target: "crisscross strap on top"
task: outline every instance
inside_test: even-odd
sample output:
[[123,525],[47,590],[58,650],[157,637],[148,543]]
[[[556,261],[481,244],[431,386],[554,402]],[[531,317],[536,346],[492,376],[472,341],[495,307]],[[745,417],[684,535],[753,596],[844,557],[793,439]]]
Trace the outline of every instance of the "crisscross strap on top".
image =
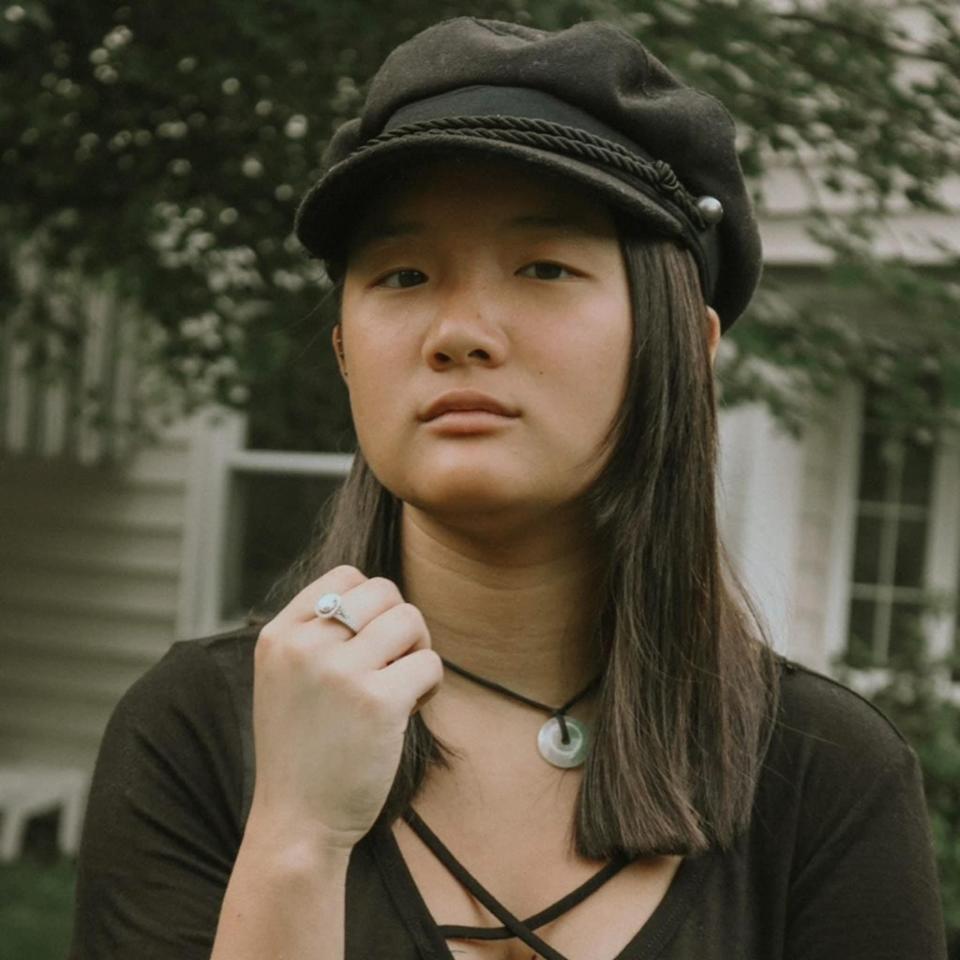
[[456,938],[487,940],[507,939],[516,937],[540,953],[544,960],[566,960],[566,958],[534,933],[535,929],[555,919],[581,902],[614,876],[630,862],[625,856],[617,857],[573,891],[542,911],[523,921],[513,915],[488,891],[467,870],[426,824],[411,806],[403,815],[405,820],[419,837],[446,867],[483,906],[504,925],[498,928],[452,925],[441,925],[437,928],[445,939]]

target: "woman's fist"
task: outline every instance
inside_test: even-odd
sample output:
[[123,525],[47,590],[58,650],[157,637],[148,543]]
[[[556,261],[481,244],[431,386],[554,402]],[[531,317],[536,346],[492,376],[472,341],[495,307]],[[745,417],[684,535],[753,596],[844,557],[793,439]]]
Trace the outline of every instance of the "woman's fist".
[[[293,835],[301,831],[332,846],[351,848],[368,832],[382,809],[396,774],[409,716],[440,686],[443,664],[430,645],[429,632],[420,610],[404,601],[395,583],[384,578],[367,578],[354,567],[340,565],[309,585],[261,630],[255,650],[253,702],[256,778],[251,814],[283,819],[284,830]],[[357,634],[334,618],[317,618],[314,607],[318,598],[328,593],[340,594],[343,609],[357,629]]]

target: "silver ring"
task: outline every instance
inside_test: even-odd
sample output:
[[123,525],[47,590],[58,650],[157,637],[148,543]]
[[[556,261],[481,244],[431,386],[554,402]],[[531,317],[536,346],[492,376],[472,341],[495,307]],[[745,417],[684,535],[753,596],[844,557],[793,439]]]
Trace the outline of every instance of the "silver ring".
[[353,622],[343,609],[341,596],[336,593],[329,593],[319,597],[314,606],[315,613],[318,618],[333,618],[347,626],[355,635],[360,630]]

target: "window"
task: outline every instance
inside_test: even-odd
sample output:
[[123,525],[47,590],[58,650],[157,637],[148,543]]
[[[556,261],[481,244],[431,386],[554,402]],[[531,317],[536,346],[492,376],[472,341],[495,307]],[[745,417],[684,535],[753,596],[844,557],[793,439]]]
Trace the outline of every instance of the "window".
[[[953,614],[954,628],[949,648],[954,659],[951,674],[951,678],[953,682],[960,684],[960,614],[955,607]],[[958,555],[957,562],[958,576],[955,591],[955,597],[960,599],[960,555]]]
[[186,570],[177,631],[184,636],[200,636],[241,625],[252,611],[263,612],[266,593],[311,542],[322,506],[349,471],[354,443],[347,393],[337,371],[322,309],[291,323],[295,336],[278,340],[265,330],[260,348],[263,370],[253,386],[253,396],[248,415],[231,412],[211,413],[199,419],[198,459],[193,468],[190,540],[184,551],[190,568]]
[[923,443],[904,434],[881,416],[882,398],[875,386],[865,390],[861,429],[845,660],[850,666],[863,669],[910,664],[923,649],[934,656],[960,650],[955,605],[960,577],[960,540],[955,519],[960,499],[960,484],[955,455],[948,441]]
[[336,368],[330,336],[336,305],[326,297],[314,312],[289,322],[291,337],[279,340],[264,332],[262,374],[254,381],[249,412],[234,436],[234,445],[225,456],[227,514],[225,526],[218,620],[226,624],[238,622],[252,611],[261,610],[269,589],[310,544],[321,509],[348,471],[355,442],[346,389]]
[[236,546],[225,573],[222,617],[229,621],[241,618],[251,611],[262,609],[269,590],[285,570],[298,558],[311,542],[322,507],[341,481],[347,464],[333,459],[326,463],[303,455],[269,455],[254,457],[237,455],[232,466],[233,535]]

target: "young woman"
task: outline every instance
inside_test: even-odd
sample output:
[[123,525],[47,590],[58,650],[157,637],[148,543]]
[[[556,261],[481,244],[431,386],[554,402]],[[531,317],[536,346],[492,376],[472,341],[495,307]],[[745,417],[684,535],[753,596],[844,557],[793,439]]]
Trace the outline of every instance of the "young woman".
[[727,115],[716,101],[682,84],[631,37],[599,22],[554,33],[462,17],[441,23],[396,49],[373,81],[362,117],[337,131],[326,171],[299,211],[297,233],[336,281],[341,317],[332,337],[359,438],[354,467],[332,506],[323,540],[291,576],[278,613],[261,628],[176,645],[117,706],[100,753],[81,852],[73,959],[98,957],[531,960],[937,958],[945,955],[936,876],[916,756],[884,716],[844,687],[778,658],[764,642],[745,596],[722,566],[714,506],[716,427],[712,362],[720,335],[746,307],[760,274],[760,246]]

